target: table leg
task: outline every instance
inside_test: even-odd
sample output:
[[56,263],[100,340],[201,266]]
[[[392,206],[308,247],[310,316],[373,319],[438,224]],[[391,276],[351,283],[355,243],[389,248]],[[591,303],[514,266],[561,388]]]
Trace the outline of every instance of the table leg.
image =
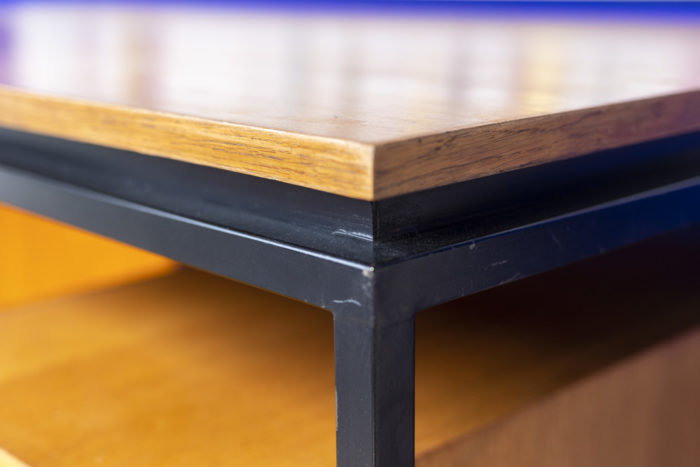
[[336,398],[337,467],[409,467],[414,465],[414,435],[415,385],[414,368],[415,320],[413,316],[401,322],[384,325],[371,324],[353,319],[347,315],[339,316],[334,317]]

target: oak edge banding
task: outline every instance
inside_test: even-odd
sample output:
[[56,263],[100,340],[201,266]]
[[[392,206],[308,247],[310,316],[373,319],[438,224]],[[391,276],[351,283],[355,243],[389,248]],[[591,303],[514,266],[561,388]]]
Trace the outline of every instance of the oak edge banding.
[[254,127],[172,114],[42,95],[0,86],[0,126],[159,156],[275,180],[352,198],[373,201],[596,152],[700,130],[700,90],[489,124],[436,134],[383,143],[371,144]]
[[375,147],[375,199],[381,199],[469,180],[523,168],[581,156],[595,152],[641,143],[700,130],[700,90],[639,100],[484,125],[432,135],[379,144]]
[[312,136],[184,116],[66,98],[41,95],[0,86],[0,125],[14,130],[25,131],[179,160],[279,181],[349,197],[368,200],[372,199],[373,146],[365,144],[316,136]]

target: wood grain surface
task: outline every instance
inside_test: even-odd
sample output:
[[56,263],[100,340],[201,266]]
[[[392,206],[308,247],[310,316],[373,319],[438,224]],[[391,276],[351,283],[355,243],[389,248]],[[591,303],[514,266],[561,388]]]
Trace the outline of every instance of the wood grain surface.
[[700,459],[700,445],[698,438],[700,427],[700,329],[696,329],[670,342],[651,350],[541,401],[497,423],[454,440],[421,457],[420,467],[468,466],[481,467],[603,467],[624,466],[647,467],[695,467]]
[[[161,278],[102,292],[11,309],[0,314],[0,448],[31,466],[189,466],[193,465],[300,466],[334,466],[334,413],[332,321],[327,312],[252,288],[198,272],[184,271]],[[508,285],[420,313],[418,321],[416,424],[417,466],[505,465],[555,465],[559,466],[654,465],[654,459],[681,459],[698,451],[691,444],[699,419],[697,363],[700,335],[697,329],[670,343],[657,345],[700,320],[699,249],[677,239],[667,244],[651,244]],[[595,463],[600,459],[620,461],[615,464]],[[540,458],[550,463],[527,463]]]
[[162,156],[278,180],[360,199],[377,199],[700,129],[700,27],[677,17],[671,24],[650,20],[553,18],[548,21],[476,15],[441,17],[286,14],[206,7],[123,7],[41,3],[6,7],[0,16],[0,125]]

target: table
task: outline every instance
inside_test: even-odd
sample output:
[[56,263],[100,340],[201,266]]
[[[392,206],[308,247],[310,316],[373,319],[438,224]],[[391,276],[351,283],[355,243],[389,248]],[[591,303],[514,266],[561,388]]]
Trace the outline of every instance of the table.
[[338,466],[412,466],[414,455],[414,315],[420,310],[700,221],[700,201],[700,31],[692,20],[627,22],[560,19],[556,22],[494,17],[368,18],[184,9],[28,5],[3,10],[0,22],[0,150],[0,200],[167,256],[177,260],[329,309],[334,313]]

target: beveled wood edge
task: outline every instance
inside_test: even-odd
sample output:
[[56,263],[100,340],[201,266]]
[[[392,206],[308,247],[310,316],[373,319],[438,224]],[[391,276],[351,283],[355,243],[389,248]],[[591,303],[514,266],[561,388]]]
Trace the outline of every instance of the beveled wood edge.
[[372,174],[373,170],[373,147],[362,143],[260,128],[192,117],[38,94],[0,86],[0,125],[11,129],[36,133],[189,162],[307,187],[348,197],[368,200],[373,198]]
[[697,90],[634,101],[485,125],[433,135],[379,144],[375,148],[375,181],[374,198],[380,199],[441,186],[588,154],[599,151],[637,144],[700,130],[700,90]]
[[352,198],[373,201],[527,167],[700,130],[700,90],[691,91],[579,110],[489,124],[436,134],[374,144],[255,127],[173,114],[38,94],[0,85],[0,125],[9,128],[106,146],[208,166],[288,183]]

